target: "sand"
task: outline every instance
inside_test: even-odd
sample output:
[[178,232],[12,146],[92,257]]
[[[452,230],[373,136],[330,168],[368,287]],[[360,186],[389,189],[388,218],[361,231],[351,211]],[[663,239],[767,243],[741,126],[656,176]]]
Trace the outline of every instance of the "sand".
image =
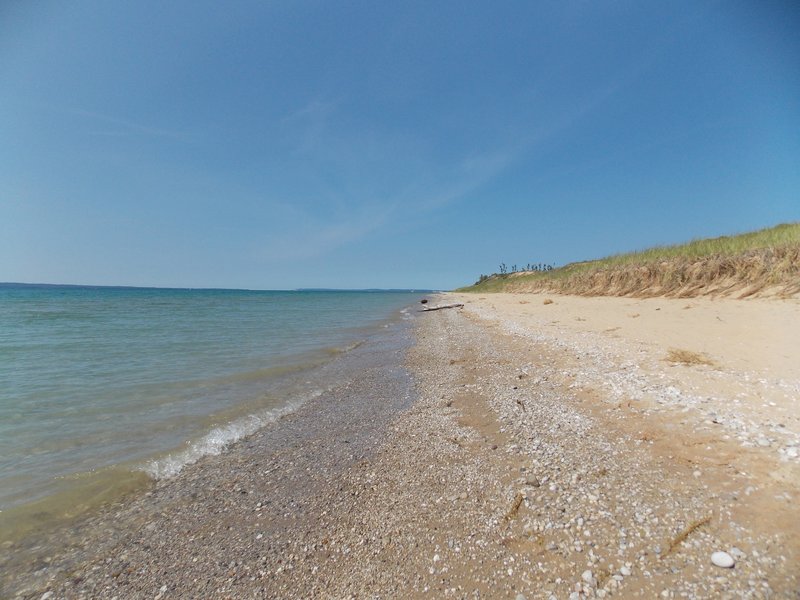
[[[797,508],[800,479],[799,339],[800,305],[794,301],[584,299],[553,295],[447,295],[433,302],[464,302],[466,307],[417,314],[413,322],[415,345],[359,348],[373,361],[347,386],[313,402],[220,455],[200,462],[176,477],[82,525],[71,544],[6,578],[6,595],[30,598],[227,598],[569,598],[596,597],[793,598],[800,594],[800,512]],[[704,359],[686,364],[667,361],[671,349],[688,351]],[[734,561],[733,569],[712,565],[713,553],[724,552]]]
[[[459,296],[458,300],[469,303],[471,311],[486,321],[537,341],[590,357],[598,370],[585,369],[575,375],[582,388],[599,388],[606,400],[652,400],[659,404],[690,406],[705,414],[728,419],[723,425],[745,441],[756,443],[766,437],[775,451],[786,449],[786,443],[797,445],[800,417],[797,403],[800,398],[800,300],[741,300],[696,298],[683,300],[604,297],[593,298],[540,294],[494,294],[490,296]],[[669,361],[671,350],[695,354],[708,361],[708,365],[688,365]],[[631,370],[640,379],[615,383],[615,375]],[[670,401],[654,392],[666,389],[671,384],[674,388]]]

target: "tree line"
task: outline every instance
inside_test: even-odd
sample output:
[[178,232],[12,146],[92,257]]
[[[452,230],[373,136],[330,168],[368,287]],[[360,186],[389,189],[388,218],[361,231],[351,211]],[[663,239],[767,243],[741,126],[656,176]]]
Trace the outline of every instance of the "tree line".
[[533,264],[529,263],[523,267],[518,267],[516,264],[512,265],[510,271],[505,263],[501,263],[499,266],[499,273],[494,273],[490,275],[481,274],[476,284],[479,284],[493,277],[500,277],[508,275],[509,273],[528,272],[546,272],[551,271],[555,268],[553,264],[539,263]]

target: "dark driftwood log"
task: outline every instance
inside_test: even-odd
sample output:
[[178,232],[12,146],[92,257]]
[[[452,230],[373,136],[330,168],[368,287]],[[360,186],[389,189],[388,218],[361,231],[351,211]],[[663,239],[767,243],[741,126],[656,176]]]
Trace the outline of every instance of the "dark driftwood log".
[[463,308],[465,304],[461,303],[454,303],[456,304],[443,305],[427,307],[422,308],[420,312],[427,312],[439,310],[443,309],[456,308]]

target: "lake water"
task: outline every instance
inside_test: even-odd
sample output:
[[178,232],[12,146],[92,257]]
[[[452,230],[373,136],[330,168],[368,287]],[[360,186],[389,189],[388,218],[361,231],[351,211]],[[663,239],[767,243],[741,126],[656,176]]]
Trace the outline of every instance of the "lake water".
[[143,479],[167,477],[204,455],[220,452],[226,445],[253,432],[336,383],[317,376],[321,367],[368,338],[396,325],[422,295],[418,293],[374,292],[187,290],[73,287],[37,287],[0,285],[0,537],[21,525],[20,516],[45,511],[54,502],[75,513],[142,483]]

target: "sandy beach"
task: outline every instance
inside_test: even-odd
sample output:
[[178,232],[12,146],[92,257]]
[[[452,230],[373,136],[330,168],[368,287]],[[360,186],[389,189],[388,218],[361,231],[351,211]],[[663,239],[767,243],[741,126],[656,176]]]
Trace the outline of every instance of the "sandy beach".
[[[800,598],[800,407],[800,303],[796,300],[750,300],[586,298],[539,294],[443,295],[431,303],[462,302],[465,308],[418,313],[409,325],[414,344],[400,341],[353,350],[365,364],[358,378],[245,440],[85,522],[66,540],[43,539],[32,563],[12,546],[2,548],[3,596],[26,598],[565,598]],[[715,551],[734,561],[732,569],[711,564]]]

